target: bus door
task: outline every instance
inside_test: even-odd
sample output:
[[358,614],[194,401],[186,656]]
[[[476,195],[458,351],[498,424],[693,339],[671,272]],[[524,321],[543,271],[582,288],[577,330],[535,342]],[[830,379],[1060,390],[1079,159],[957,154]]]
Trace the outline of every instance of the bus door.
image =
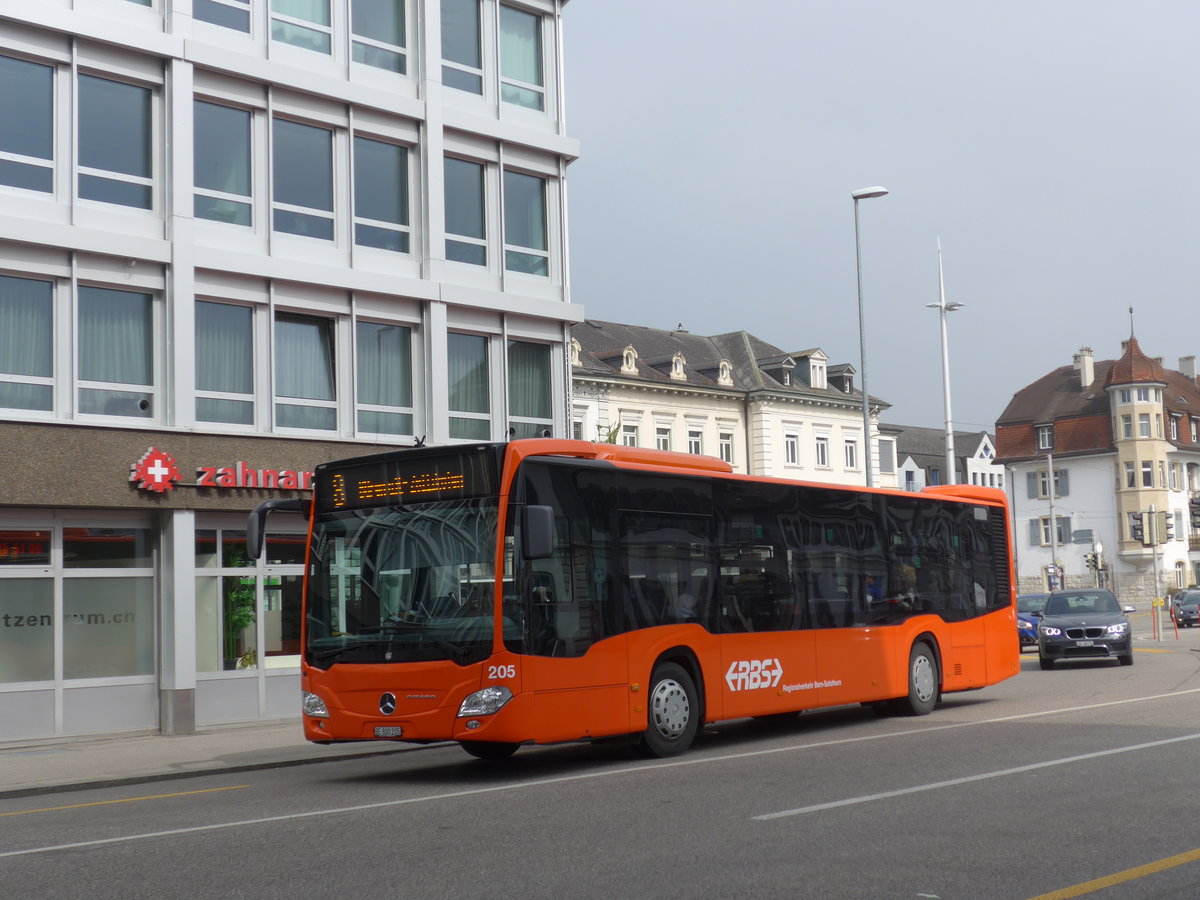
[[776,543],[745,543],[720,547],[720,573],[718,589],[718,624],[721,634],[721,671],[726,718],[766,715],[815,707],[817,703],[818,686],[815,677],[814,634],[810,627],[809,608],[804,598],[803,583],[793,577],[792,553]]
[[899,620],[901,602],[894,595],[896,587],[889,588],[883,567],[862,566],[856,553],[853,565],[845,554],[836,552],[810,555],[803,570],[814,625],[816,694],[822,706],[864,702],[889,696],[888,672],[891,659],[890,652],[894,629],[887,627]]
[[523,691],[533,693],[533,732],[538,741],[561,741],[629,732],[627,636],[622,632],[611,548],[612,473],[565,460],[535,459],[523,463],[519,493],[527,504],[549,506],[554,509],[555,537],[554,554],[544,559],[516,560],[515,598],[506,599],[506,607],[514,610],[512,628],[519,636],[505,635],[506,647],[519,650]]

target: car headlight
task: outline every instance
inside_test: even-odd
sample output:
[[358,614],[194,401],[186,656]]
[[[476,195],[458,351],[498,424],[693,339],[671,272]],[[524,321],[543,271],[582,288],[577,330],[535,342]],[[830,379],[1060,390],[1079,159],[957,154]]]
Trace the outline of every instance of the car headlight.
[[1127,623],[1116,623],[1108,626],[1107,631],[1108,634],[1123,634],[1126,632],[1128,627]]
[[470,694],[462,701],[457,716],[462,717],[467,716],[490,715],[496,712],[512,698],[513,694],[509,688],[502,686],[492,686]]
[[330,714],[323,699],[319,696],[310,692],[305,691],[302,695],[302,708],[303,714],[310,717],[323,718],[329,718]]
[[1042,625],[1039,629],[1040,633],[1045,636],[1058,636],[1062,634],[1062,630],[1054,626]]
[[1019,628],[1028,629],[1032,629],[1034,626],[1032,622],[1027,620],[1018,618],[1017,622]]

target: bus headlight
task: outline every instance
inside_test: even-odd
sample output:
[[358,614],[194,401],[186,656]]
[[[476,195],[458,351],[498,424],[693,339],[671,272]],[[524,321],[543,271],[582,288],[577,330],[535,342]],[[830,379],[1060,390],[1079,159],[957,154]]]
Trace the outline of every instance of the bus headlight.
[[475,692],[469,695],[462,701],[458,713],[458,717],[494,714],[513,697],[511,690],[503,686],[491,686]]
[[319,696],[310,692],[306,691],[302,693],[302,711],[305,716],[320,718],[329,718],[330,714],[323,699]]

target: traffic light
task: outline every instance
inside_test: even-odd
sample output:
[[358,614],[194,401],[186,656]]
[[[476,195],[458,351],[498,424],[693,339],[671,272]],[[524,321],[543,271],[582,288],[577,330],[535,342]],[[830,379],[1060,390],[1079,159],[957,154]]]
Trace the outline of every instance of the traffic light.
[[1085,562],[1087,569],[1097,569],[1097,559],[1095,553],[1087,553],[1085,556]]
[[1200,497],[1189,499],[1191,528],[1193,532],[1200,532]]
[[1130,514],[1130,535],[1131,539],[1139,542],[1144,543],[1145,534],[1144,529],[1144,514],[1139,511]]
[[1161,514],[1161,527],[1159,530],[1159,539],[1161,543],[1165,543],[1174,539],[1174,514],[1167,512]]

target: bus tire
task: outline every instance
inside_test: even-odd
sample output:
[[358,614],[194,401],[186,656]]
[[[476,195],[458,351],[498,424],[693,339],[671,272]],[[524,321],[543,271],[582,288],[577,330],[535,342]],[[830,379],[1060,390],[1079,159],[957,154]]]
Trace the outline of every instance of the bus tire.
[[648,701],[648,726],[641,736],[639,748],[643,755],[660,758],[678,755],[690,748],[698,729],[700,709],[694,681],[684,668],[674,662],[663,662],[656,666],[651,677]]
[[907,698],[900,698],[898,705],[907,714],[922,716],[931,713],[936,706],[939,696],[939,674],[936,656],[928,644],[922,641],[914,644],[910,652],[908,671],[909,692]]
[[460,746],[469,754],[479,759],[488,760],[500,760],[509,758],[514,754],[520,745],[516,743],[488,741],[460,741]]

